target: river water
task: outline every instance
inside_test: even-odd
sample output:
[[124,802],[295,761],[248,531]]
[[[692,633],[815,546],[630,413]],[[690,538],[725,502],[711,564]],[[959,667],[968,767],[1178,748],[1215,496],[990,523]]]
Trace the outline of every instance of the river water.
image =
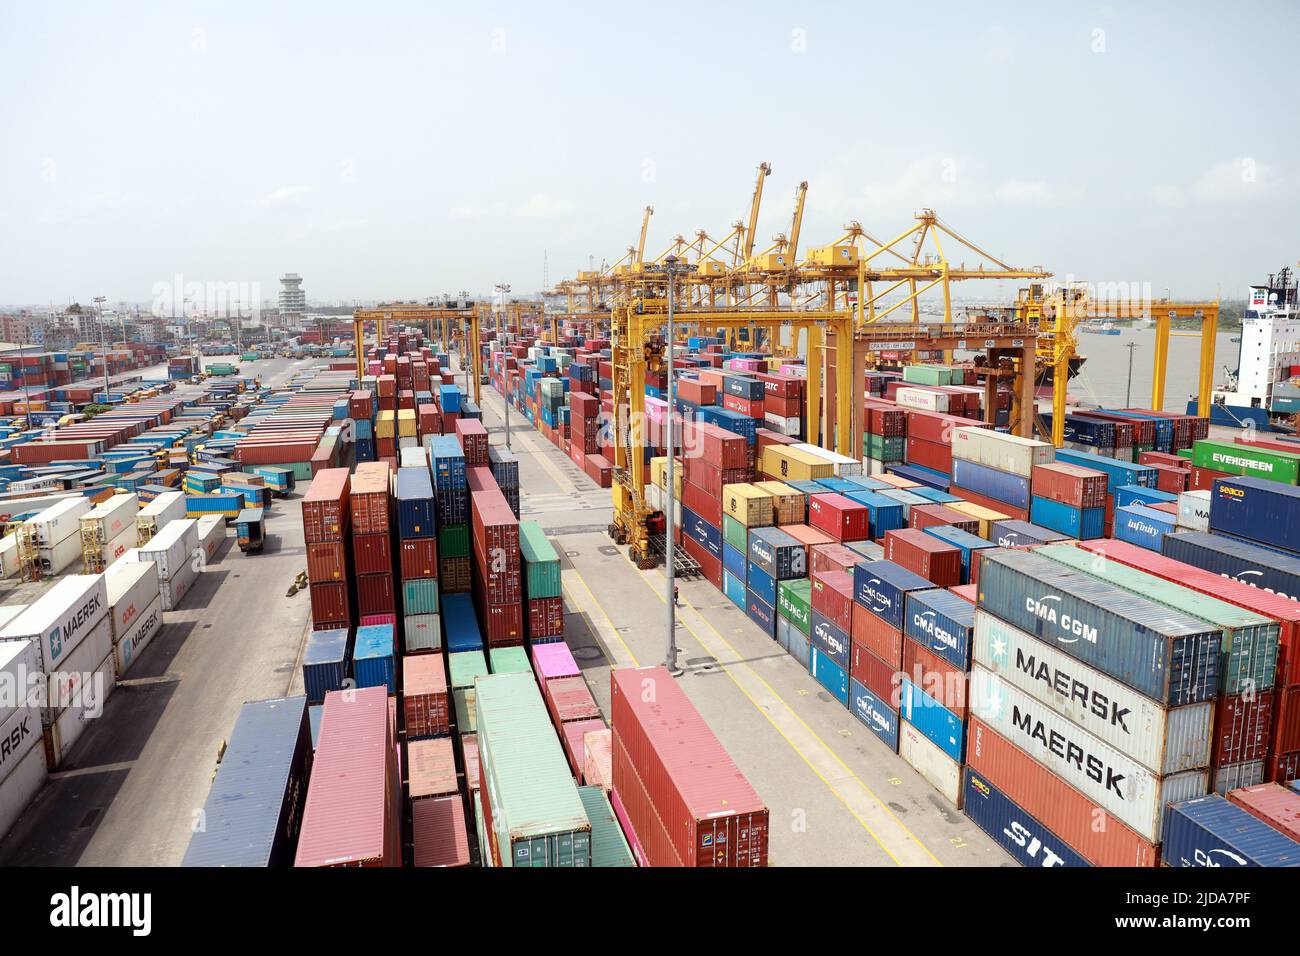
[[[1129,386],[1129,343],[1137,344],[1132,353],[1131,400],[1128,407],[1147,407],[1151,406],[1155,338],[1154,331],[1121,329],[1120,335],[1078,334],[1078,351],[1088,358],[1078,375],[1070,381],[1069,394],[1084,402],[1109,407],[1125,407],[1126,390]],[[1197,391],[1201,337],[1171,334],[1168,352],[1164,410],[1185,412],[1187,401]],[[1214,367],[1214,386],[1223,384],[1225,367],[1236,369],[1239,344],[1229,340],[1239,333],[1220,332],[1217,337]]]

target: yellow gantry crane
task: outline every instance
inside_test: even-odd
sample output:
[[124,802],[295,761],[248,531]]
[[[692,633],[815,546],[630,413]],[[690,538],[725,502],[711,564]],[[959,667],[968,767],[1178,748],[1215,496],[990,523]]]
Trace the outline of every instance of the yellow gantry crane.
[[417,326],[423,325],[430,339],[439,338],[447,348],[454,338],[463,342],[462,355],[468,355],[475,404],[481,404],[481,373],[479,367],[479,320],[477,307],[471,304],[466,308],[443,307],[413,303],[384,304],[372,309],[355,309],[353,315],[353,330],[357,381],[361,380],[365,373],[364,327],[366,322],[374,322],[376,326],[376,342],[383,342],[387,324],[394,321]]

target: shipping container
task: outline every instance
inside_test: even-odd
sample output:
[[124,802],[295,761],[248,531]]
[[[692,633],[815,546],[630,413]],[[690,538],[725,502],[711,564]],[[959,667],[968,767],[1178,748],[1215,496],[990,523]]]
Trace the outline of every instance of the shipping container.
[[413,801],[450,795],[460,792],[453,743],[449,737],[414,739],[408,742],[405,768],[408,780],[408,796]]
[[962,583],[962,561],[959,549],[920,529],[900,529],[888,532],[885,536],[885,558],[941,587],[955,586]]
[[467,867],[471,863],[463,801],[460,795],[418,800],[412,807],[413,863],[415,867]]
[[1300,794],[1294,789],[1274,783],[1239,788],[1229,792],[1226,798],[1233,804],[1240,807],[1294,841],[1300,840]]
[[885,559],[877,562],[865,562],[854,567],[854,598],[856,603],[878,617],[895,630],[901,631],[905,622],[905,597],[908,592],[932,589],[933,583]]
[[996,469],[1029,478],[1034,466],[1051,463],[1055,460],[1054,448],[1048,443],[997,432],[984,428],[963,427],[954,429],[952,435],[953,458],[970,461]]
[[635,867],[636,862],[613,811],[604,789],[598,786],[584,786],[577,789],[591,827],[591,866],[596,867]]
[[349,674],[351,657],[350,629],[346,628],[314,630],[309,636],[303,654],[302,670],[307,702],[311,704],[322,704],[328,692],[342,690]]
[[57,581],[21,613],[0,630],[0,641],[31,641],[37,649],[41,668],[44,673],[51,673],[103,622],[107,625],[108,605],[107,590],[103,575],[69,575]]
[[925,736],[957,764],[962,764],[966,737],[964,723],[958,716],[903,675],[900,681],[899,692],[899,713],[901,718]]
[[1030,477],[1000,470],[977,462],[958,458],[952,461],[952,483],[990,498],[1005,502],[1016,508],[1028,509],[1030,500]]
[[1163,537],[1161,551],[1165,556],[1292,599],[1300,599],[1300,558],[1283,554],[1255,544],[1215,534],[1196,532],[1181,532]]
[[900,722],[898,755],[913,768],[957,809],[961,809],[963,798],[962,764],[920,730],[904,719]]
[[862,723],[884,744],[893,752],[897,752],[899,744],[899,718],[898,711],[889,705],[888,701],[855,679],[850,679],[848,710]]
[[1023,867],[1088,867],[1090,863],[1077,853],[1063,840],[1007,796],[982,775],[968,768],[965,772],[964,802],[962,808],[966,815]]
[[408,740],[440,736],[450,733],[450,706],[446,674],[441,653],[432,653],[404,657],[402,671],[402,695],[405,731]]
[[1300,488],[1260,478],[1245,478],[1217,479],[1211,492],[1209,523],[1210,531],[1250,540],[1269,547],[1295,552],[1300,548],[1295,529],[1300,528]]
[[357,627],[353,651],[353,670],[357,687],[368,687],[383,686],[389,694],[397,693],[396,678],[394,628],[392,624],[376,624]]
[[904,633],[907,637],[930,650],[960,670],[968,670],[971,658],[971,644],[974,621],[974,608],[968,603],[944,588],[910,591],[906,596]]
[[1166,812],[1162,851],[1163,862],[1169,867],[1300,867],[1300,844],[1242,808],[1216,794],[1174,803]]
[[349,489],[349,472],[347,468],[322,469],[315,475],[302,501],[302,510],[305,538],[307,542],[336,542],[344,540],[350,524]]

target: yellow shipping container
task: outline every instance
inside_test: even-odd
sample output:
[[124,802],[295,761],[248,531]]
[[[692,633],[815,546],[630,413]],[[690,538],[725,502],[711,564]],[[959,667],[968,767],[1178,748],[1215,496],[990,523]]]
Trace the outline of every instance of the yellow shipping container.
[[413,409],[399,409],[397,412],[397,425],[398,437],[417,437],[417,424],[416,411]]
[[723,512],[747,527],[763,527],[773,525],[773,498],[767,493],[748,483],[725,485],[722,490]]
[[396,438],[396,416],[394,411],[388,410],[380,410],[377,415],[375,425],[375,438]]
[[[651,483],[665,490],[667,489],[667,456],[651,458]],[[674,497],[678,499],[681,497],[683,468],[681,459],[676,459],[674,470]]]
[[1009,520],[1010,516],[970,502],[959,501],[946,503],[946,506],[951,508],[979,521],[979,535],[987,540],[991,540],[990,534],[991,524],[1000,521]]
[[754,482],[755,487],[772,496],[774,520],[777,525],[802,524],[806,522],[807,495],[779,481]]
[[815,480],[834,476],[834,463],[817,457],[798,449],[780,445],[769,445],[763,451],[761,462],[761,469],[764,474],[779,480]]

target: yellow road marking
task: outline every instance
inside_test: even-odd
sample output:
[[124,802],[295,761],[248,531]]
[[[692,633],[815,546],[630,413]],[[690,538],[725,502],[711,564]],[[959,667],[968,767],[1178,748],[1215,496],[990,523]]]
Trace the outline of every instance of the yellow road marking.
[[[886,854],[901,866],[943,866],[929,849],[805,722],[763,678],[746,663],[743,658],[717,628],[685,599],[681,597],[682,609],[690,613],[679,615],[690,632],[713,657],[741,691],[849,811]],[[716,635],[730,654],[729,661],[706,641],[689,621],[692,615]],[[638,574],[648,587],[666,604],[666,598],[649,579],[650,574],[667,581],[663,572],[657,570]],[[745,682],[760,685],[753,693]],[[897,853],[880,836],[886,834]],[[803,745],[796,743],[793,737],[799,737]],[[843,793],[837,783],[849,791]]]
[[[605,639],[602,641],[607,658],[611,658],[611,665],[619,667],[640,667],[639,662],[603,607],[595,597],[585,579],[574,567],[562,569],[562,585],[571,603],[585,613]],[[580,600],[575,587],[571,586],[576,579],[590,600]],[[592,611],[593,607],[598,612],[602,622]],[[620,645],[626,657],[619,654]]]

